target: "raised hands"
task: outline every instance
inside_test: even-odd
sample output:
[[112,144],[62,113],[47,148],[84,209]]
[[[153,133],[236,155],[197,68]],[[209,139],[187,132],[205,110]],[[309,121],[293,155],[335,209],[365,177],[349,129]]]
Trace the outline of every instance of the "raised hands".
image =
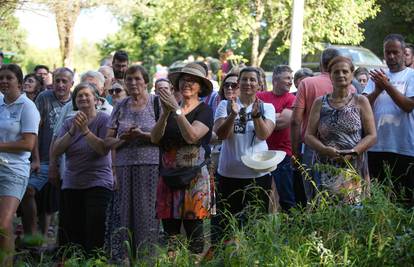
[[369,71],[371,79],[374,81],[376,89],[376,90],[381,91],[382,91],[389,87],[390,85],[389,79],[386,75],[383,69],[379,69],[379,70],[376,69],[374,70]]
[[160,89],[159,92],[159,94],[162,106],[165,111],[175,111],[180,108],[180,107],[171,91],[167,89]]
[[237,115],[239,112],[239,107],[237,103],[233,100],[229,100],[230,110],[231,110],[231,114]]
[[78,111],[74,118],[73,123],[74,126],[84,135],[88,133],[89,131],[88,125],[89,121],[87,116],[84,112],[80,111]]
[[252,111],[252,118],[258,118],[262,116],[260,108],[260,104],[262,101],[256,97],[256,98],[253,104]]

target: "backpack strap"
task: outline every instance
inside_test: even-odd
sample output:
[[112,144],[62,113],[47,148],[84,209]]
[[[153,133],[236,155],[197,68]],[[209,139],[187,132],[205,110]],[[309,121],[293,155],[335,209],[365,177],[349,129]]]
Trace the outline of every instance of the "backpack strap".
[[159,96],[155,96],[153,101],[154,109],[155,121],[157,122],[159,118],[160,114],[160,103]]

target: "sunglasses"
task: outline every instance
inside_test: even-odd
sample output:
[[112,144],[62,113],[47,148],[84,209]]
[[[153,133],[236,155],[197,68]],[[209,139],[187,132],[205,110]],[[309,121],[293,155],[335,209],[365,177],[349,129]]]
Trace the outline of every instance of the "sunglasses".
[[238,83],[234,83],[226,82],[223,84],[224,88],[229,89],[231,87],[233,89],[237,89],[238,87]]
[[110,95],[117,94],[118,94],[123,91],[123,89],[117,88],[113,89],[109,89],[108,91]]

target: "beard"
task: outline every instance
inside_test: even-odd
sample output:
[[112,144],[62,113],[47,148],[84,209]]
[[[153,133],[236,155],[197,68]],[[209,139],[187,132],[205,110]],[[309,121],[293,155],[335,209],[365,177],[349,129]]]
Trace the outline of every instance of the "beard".
[[123,79],[124,77],[124,73],[123,71],[115,70],[114,71],[114,77],[117,79]]

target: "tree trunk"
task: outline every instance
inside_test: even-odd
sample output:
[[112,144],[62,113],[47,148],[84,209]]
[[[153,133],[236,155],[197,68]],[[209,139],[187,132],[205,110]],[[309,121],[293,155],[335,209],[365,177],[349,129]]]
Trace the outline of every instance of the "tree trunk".
[[256,10],[255,11],[255,21],[252,32],[252,42],[251,61],[251,65],[256,67],[260,66],[258,60],[259,52],[260,38],[261,24],[264,12],[264,3],[260,0],[256,0],[255,3]]
[[260,66],[265,56],[268,52],[273,42],[282,29],[277,28],[272,30],[264,46],[260,52],[257,59],[257,66]]
[[59,36],[61,57],[63,66],[71,68],[73,67],[74,36],[74,27],[77,19],[80,13],[80,9],[81,9],[79,1],[73,1],[67,0],[64,2],[60,2],[53,7],[56,18],[56,22]]

